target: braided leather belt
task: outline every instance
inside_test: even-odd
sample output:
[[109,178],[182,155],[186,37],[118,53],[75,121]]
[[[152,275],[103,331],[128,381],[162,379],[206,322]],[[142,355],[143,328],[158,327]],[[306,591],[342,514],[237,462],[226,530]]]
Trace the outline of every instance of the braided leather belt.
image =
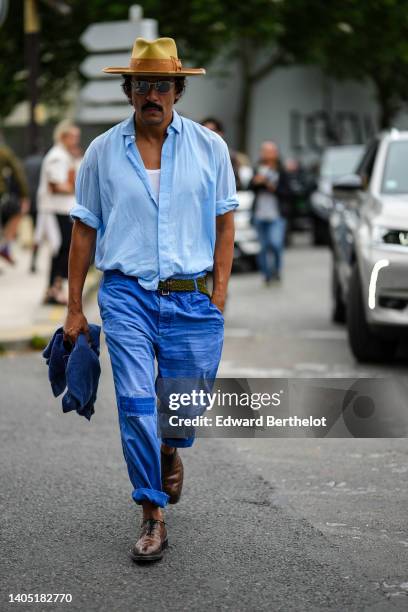
[[196,291],[196,282],[197,284],[197,290],[206,295],[210,298],[210,294],[206,286],[206,278],[207,277],[203,276],[196,279],[168,279],[164,281],[159,281],[158,289],[162,295],[168,295],[172,291]]

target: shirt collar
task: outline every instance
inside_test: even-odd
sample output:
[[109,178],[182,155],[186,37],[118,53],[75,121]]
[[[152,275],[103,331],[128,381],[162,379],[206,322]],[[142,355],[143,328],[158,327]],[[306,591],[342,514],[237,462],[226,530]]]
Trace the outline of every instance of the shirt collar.
[[135,135],[134,122],[134,114],[132,114],[132,115],[123,121],[122,124],[121,131],[123,135]]
[[[124,135],[135,136],[134,119],[134,114],[123,121],[121,129],[122,134]],[[181,118],[179,114],[173,109],[173,118],[171,123],[168,128],[180,133],[182,124]]]
[[169,129],[172,129],[178,133],[180,133],[181,129],[181,124],[182,124],[180,115],[173,109],[173,119],[170,125],[169,124]]

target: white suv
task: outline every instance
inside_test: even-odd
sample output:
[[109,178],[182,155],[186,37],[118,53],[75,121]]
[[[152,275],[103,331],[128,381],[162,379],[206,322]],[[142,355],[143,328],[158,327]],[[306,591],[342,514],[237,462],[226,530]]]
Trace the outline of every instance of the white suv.
[[346,319],[351,350],[359,361],[376,361],[390,358],[394,353],[398,343],[408,329],[408,132],[401,132],[394,129],[387,133],[382,134],[369,144],[355,175],[350,175],[337,181],[334,186],[335,206],[329,222],[333,248],[333,296],[334,300],[333,319],[339,321]]

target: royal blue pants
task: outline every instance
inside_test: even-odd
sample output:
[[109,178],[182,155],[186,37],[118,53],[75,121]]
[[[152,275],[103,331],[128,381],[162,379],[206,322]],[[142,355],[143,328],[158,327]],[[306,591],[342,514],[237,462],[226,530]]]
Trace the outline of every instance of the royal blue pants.
[[163,508],[168,503],[168,496],[161,488],[160,450],[161,442],[174,447],[190,447],[195,438],[159,438],[157,428],[156,375],[155,364],[157,360],[157,376],[161,379],[215,379],[221,356],[224,332],[224,321],[222,313],[210,300],[208,296],[198,291],[172,292],[168,295],[161,295],[159,291],[149,291],[140,286],[137,279],[115,270],[105,272],[98,293],[98,301],[111,362],[118,408],[122,447],[133,489],[132,497],[137,504],[147,500]]

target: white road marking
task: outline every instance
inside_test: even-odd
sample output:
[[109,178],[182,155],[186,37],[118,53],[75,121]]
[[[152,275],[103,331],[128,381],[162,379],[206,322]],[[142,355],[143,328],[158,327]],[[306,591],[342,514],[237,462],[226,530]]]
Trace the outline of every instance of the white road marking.
[[255,335],[250,329],[230,328],[226,328],[224,334],[225,337],[238,338],[243,338],[255,336]]
[[344,369],[344,366],[339,364],[331,366],[320,364],[306,364],[308,363],[297,364],[292,368],[274,368],[248,367],[237,365],[232,362],[221,362],[218,372],[218,377],[245,378],[305,378],[309,379],[318,378],[347,378],[354,379],[372,377],[376,375],[367,371],[360,371]]
[[313,371],[318,373],[327,371],[329,365],[321,363],[305,362],[303,363],[299,363],[294,366],[295,371],[300,370]]
[[334,330],[306,330],[299,333],[299,337],[304,339],[317,340],[346,340],[347,336],[346,331],[342,329],[338,330],[332,329]]
[[277,368],[273,369],[269,369],[249,367],[237,367],[226,364],[222,364],[218,371],[218,377],[232,377],[255,378],[287,378],[293,375],[293,370],[287,369],[281,369]]

